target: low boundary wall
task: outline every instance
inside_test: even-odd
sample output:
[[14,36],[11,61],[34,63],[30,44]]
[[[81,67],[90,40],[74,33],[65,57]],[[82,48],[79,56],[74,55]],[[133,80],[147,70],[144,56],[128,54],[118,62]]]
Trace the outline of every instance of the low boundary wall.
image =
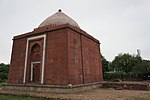
[[150,88],[149,84],[150,85],[148,82],[105,82],[102,84],[102,88],[113,88],[119,90],[149,90]]
[[92,83],[88,84],[74,85],[65,86],[55,85],[44,85],[28,84],[6,84],[0,87],[1,90],[12,90],[24,92],[41,92],[45,93],[43,92],[56,93],[75,93],[87,91],[94,89],[103,88],[111,88],[119,90],[125,89],[123,90],[150,90],[150,86],[149,86],[150,84],[149,83],[137,82],[100,82],[98,83]]
[[101,88],[102,86],[102,82],[98,83],[85,84],[77,85],[67,86],[51,85],[43,85],[27,84],[7,84],[2,86],[1,89],[8,90],[13,90],[25,92],[43,92],[58,93],[74,93],[86,91],[98,88]]

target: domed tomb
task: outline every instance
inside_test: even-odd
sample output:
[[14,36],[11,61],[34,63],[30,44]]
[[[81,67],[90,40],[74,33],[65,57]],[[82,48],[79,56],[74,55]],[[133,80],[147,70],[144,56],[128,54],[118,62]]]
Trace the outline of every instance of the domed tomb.
[[54,14],[50,16],[42,22],[39,26],[40,27],[46,26],[49,25],[57,25],[70,24],[71,25],[79,28],[79,25],[71,18],[65,14],[59,9],[58,12],[57,12]]
[[[28,84],[32,86],[41,84],[44,85],[59,85],[66,86],[69,84],[75,85],[97,83],[103,80],[102,69],[101,57],[100,46],[100,42],[96,39],[81,29],[77,23],[72,19],[65,14],[60,10],[49,17],[40,24],[38,28],[36,28],[32,31],[27,33],[14,36],[13,41],[10,69],[8,79],[8,83],[13,84],[24,84]],[[35,91],[37,87],[33,87]],[[55,88],[54,91],[58,91]],[[63,89],[59,91],[64,91]],[[25,86],[27,85],[22,85]]]

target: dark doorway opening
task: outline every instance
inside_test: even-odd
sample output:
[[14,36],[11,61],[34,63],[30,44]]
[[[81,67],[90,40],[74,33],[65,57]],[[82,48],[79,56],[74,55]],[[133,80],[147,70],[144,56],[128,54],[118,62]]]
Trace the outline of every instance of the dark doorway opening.
[[40,83],[40,63],[33,63],[32,74],[32,78],[31,78],[33,83]]

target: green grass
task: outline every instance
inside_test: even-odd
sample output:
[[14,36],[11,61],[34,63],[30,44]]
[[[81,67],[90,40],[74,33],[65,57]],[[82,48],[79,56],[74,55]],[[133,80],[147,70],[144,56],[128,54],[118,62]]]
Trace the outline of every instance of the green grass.
[[2,86],[6,83],[1,82],[0,81],[0,86]]
[[18,96],[8,95],[4,95],[0,94],[0,100],[47,100],[43,98],[44,99],[40,98],[37,98],[31,97],[27,95],[23,95],[25,94]]
[[150,100],[150,99],[142,97],[134,97],[134,100]]

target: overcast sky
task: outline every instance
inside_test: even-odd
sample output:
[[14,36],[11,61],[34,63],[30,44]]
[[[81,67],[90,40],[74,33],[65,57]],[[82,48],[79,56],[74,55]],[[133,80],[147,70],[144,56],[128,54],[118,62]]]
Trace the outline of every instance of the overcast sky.
[[63,12],[75,20],[79,25],[81,29],[82,29],[97,39],[101,42],[101,52],[107,60],[112,61],[117,54],[121,53],[125,53],[136,54],[136,50],[140,48],[142,58],[145,59],[150,60],[150,47],[149,43],[150,39],[150,0],[0,0],[0,63],[10,63],[11,54],[12,46],[12,40],[13,36],[21,34],[27,32],[33,31],[33,29],[38,27],[40,23],[44,20],[49,16],[57,12],[61,8]]

